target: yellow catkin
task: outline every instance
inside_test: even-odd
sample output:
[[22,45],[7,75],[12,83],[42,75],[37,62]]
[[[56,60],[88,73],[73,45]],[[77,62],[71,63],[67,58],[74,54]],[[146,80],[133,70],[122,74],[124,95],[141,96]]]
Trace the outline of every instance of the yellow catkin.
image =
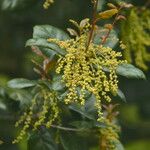
[[54,0],[46,0],[43,5],[44,9],[48,9],[50,5],[54,3]]
[[31,120],[33,113],[32,111],[35,105],[35,99],[33,99],[32,102],[31,107],[30,105],[29,112],[28,113],[24,113],[22,117],[21,115],[20,121],[19,119],[17,123],[16,121],[16,127],[18,127],[22,122],[24,126],[23,127],[16,139],[12,142],[13,144],[17,143],[22,140],[25,135],[26,135],[27,131],[29,128],[31,124]]
[[148,64],[150,61],[150,54],[148,50],[150,45],[150,33],[149,35],[150,27],[150,10],[143,8],[141,8],[141,10],[135,7],[131,9],[127,16],[127,21],[123,22],[122,21],[121,30],[121,37],[123,42],[124,42],[126,46],[125,48],[123,43],[120,44],[123,49],[125,49],[123,55],[124,53],[124,57],[129,63],[133,63],[144,70],[148,70]]
[[[63,57],[61,57],[58,61],[58,65],[56,71],[58,74],[62,73],[62,79],[69,91],[65,99],[64,100],[66,104],[72,103],[74,102],[78,102],[82,105],[86,104],[85,103],[85,91],[88,91],[94,94],[96,101],[95,106],[97,107],[98,111],[99,119],[97,120],[101,120],[102,116],[101,107],[101,101],[104,100],[108,102],[112,101],[111,100],[110,93],[116,93],[118,89],[118,81],[116,72],[116,68],[124,61],[118,59],[122,56],[120,52],[117,52],[113,50],[109,47],[105,47],[101,45],[97,45],[93,43],[90,44],[88,49],[86,49],[86,46],[88,38],[88,33],[89,31],[82,29],[87,32],[81,32],[82,34],[74,39],[67,40],[65,41],[61,41],[57,39],[48,39],[49,42],[52,42],[57,44],[61,48],[66,50],[67,54]],[[105,73],[105,69],[106,67],[109,71],[110,72]],[[77,88],[80,88],[80,94],[78,94]],[[90,25],[85,25],[87,30]]]
[[106,125],[106,126],[105,128],[101,128],[100,131],[100,136],[102,141],[104,138],[105,142],[105,145],[108,150],[116,150],[116,144],[119,140],[119,136],[118,133],[120,132],[120,128],[116,125],[111,123],[108,119],[105,119],[104,121]]
[[[23,126],[22,131],[21,129],[20,133],[16,139],[11,143],[18,143],[18,142],[23,139],[24,135],[29,131],[26,131],[30,128],[34,130],[36,130],[41,126],[51,127],[51,124],[59,118],[59,113],[58,102],[56,96],[56,95],[53,91],[49,91],[49,90],[44,89],[39,93],[38,93],[32,101],[32,103],[29,109],[29,111],[24,113],[16,123],[16,127],[17,127],[22,124]],[[41,106],[37,106],[36,102],[38,99],[38,101],[40,100],[42,104]],[[39,110],[35,112],[35,108],[38,107]]]

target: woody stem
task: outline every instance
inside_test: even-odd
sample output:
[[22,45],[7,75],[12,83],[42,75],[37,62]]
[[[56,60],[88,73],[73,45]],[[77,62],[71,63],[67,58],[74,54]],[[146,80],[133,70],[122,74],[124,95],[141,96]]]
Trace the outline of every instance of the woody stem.
[[117,19],[119,15],[119,13],[123,7],[122,5],[118,10],[118,12],[112,24],[112,28],[110,29],[108,29],[108,31],[104,37],[101,43],[101,45],[104,45],[106,43],[107,39],[109,36],[111,31],[114,27],[117,21]]
[[93,36],[95,26],[96,22],[96,18],[97,10],[98,0],[97,0],[94,2],[93,13],[92,22],[92,26],[90,32],[89,38],[87,44],[86,50],[88,50],[90,44]]

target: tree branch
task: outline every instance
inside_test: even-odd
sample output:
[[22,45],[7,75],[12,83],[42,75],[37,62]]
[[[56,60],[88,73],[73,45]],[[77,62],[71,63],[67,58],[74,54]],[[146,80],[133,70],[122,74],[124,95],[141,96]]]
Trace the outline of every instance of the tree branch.
[[92,25],[89,37],[87,44],[86,51],[87,51],[91,42],[93,36],[95,24],[96,24],[96,18],[97,10],[98,0],[96,0],[94,3],[93,11],[92,24]]

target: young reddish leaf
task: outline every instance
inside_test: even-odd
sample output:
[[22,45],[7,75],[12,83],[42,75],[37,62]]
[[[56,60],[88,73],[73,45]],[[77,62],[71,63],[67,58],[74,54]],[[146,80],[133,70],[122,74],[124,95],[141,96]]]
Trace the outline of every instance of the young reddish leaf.
[[103,26],[107,29],[111,30],[113,27],[113,25],[111,24],[106,24]]
[[126,17],[122,15],[120,15],[115,19],[118,20],[122,20],[120,19],[125,20],[126,20]]
[[112,17],[113,16],[118,13],[118,10],[116,9],[112,9],[108,10],[101,12],[97,14],[97,20],[102,19],[108,19]]

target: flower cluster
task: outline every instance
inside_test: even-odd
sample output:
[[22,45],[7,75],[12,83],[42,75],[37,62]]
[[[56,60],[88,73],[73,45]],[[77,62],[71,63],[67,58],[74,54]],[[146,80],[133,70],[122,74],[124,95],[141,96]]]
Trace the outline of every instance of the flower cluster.
[[114,150],[116,149],[116,145],[119,140],[119,136],[118,133],[120,132],[120,128],[116,125],[111,123],[108,119],[105,119],[105,122],[107,126],[106,128],[102,128],[100,129],[101,139],[103,139],[105,140],[100,142],[103,142],[102,145],[103,146],[109,150]]
[[122,21],[121,30],[121,37],[126,46],[126,50],[124,50],[124,58],[130,63],[134,63],[139,67],[145,70],[147,70],[149,67],[147,63],[150,62],[150,54],[148,50],[148,48],[150,45],[150,33],[149,35],[150,27],[150,10],[144,8],[139,11],[139,8],[134,7],[130,12],[127,17],[127,21],[123,22]]
[[46,0],[43,5],[44,8],[47,9],[48,9],[49,6],[53,3],[54,3],[54,0]]
[[86,91],[90,92],[90,93],[94,94],[96,100],[95,105],[98,110],[99,119],[101,119],[102,115],[101,108],[101,101],[106,99],[107,103],[111,101],[111,96],[110,98],[111,93],[116,93],[118,89],[118,81],[116,71],[116,67],[124,61],[118,59],[122,56],[120,52],[116,52],[109,47],[105,47],[101,45],[97,45],[91,42],[87,50],[88,32],[87,31],[78,36],[74,39],[67,40],[65,41],[61,41],[57,39],[48,39],[49,42],[52,42],[60,46],[60,48],[65,49],[67,53],[64,57],[60,57],[58,61],[58,66],[56,70],[57,73],[60,74],[62,73],[63,82],[65,83],[68,90],[69,91],[64,101],[67,104],[74,102],[78,102],[82,105],[86,104],[85,103],[85,95]]
[[[57,118],[58,120],[59,112],[57,100],[55,93],[47,91],[48,90],[43,90],[42,92],[38,93],[32,101],[32,103],[28,111],[23,114],[18,121],[17,121],[15,126],[18,127],[19,125],[23,125],[23,127],[19,135],[13,142],[14,143],[18,143],[23,137],[26,133],[26,132],[29,128],[33,128],[31,129],[35,130],[42,125],[46,126],[48,129],[52,124]],[[38,104],[42,101],[37,101],[40,99],[44,100],[42,102],[42,104]],[[41,107],[38,106],[40,105]]]

